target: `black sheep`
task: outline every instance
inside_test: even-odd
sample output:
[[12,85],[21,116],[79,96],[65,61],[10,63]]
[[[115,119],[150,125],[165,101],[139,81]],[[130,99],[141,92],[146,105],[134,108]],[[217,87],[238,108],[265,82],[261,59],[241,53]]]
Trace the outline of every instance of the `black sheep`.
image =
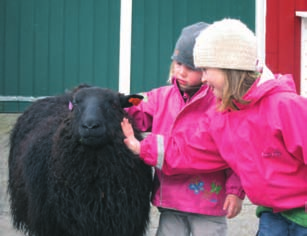
[[[122,132],[120,123],[127,115],[122,108],[130,105],[136,100],[141,98],[137,95],[124,95],[111,90],[96,87],[80,86],[72,92],[59,96],[50,97],[34,102],[19,118],[11,133],[10,140],[8,193],[10,197],[10,204],[14,227],[26,233],[30,236],[140,236],[145,234],[149,222],[150,202],[150,197],[152,186],[152,169],[144,163],[127,149],[123,142],[124,136]],[[141,133],[135,128],[136,136],[141,140]]]

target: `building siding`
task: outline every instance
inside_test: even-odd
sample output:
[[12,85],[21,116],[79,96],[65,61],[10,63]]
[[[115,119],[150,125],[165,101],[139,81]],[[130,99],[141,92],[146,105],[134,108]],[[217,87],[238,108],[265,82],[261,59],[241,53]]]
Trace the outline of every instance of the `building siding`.
[[296,17],[296,11],[307,11],[307,1],[303,0],[295,0],[291,1],[285,0],[269,0],[267,3],[266,32],[266,63],[274,73],[291,74],[293,75],[298,93],[300,90],[300,65],[301,21],[300,17]]
[[[6,101],[0,100],[0,112],[21,112],[29,105],[29,101],[17,101],[21,96],[26,98],[56,95],[74,87],[80,83],[85,83],[110,88],[115,90],[119,89],[119,55],[120,33],[120,10],[121,0],[0,0],[0,97],[16,96],[16,101]],[[134,92],[146,91],[167,84],[171,54],[176,40],[182,27],[200,21],[212,22],[225,17],[232,17],[241,19],[253,29],[255,29],[255,0],[240,0],[235,4],[230,0],[158,0],[154,1],[132,0],[131,60],[130,85],[129,91]]]
[[[0,73],[1,81],[0,96],[32,96],[36,97],[53,95],[62,93],[67,89],[71,89],[80,83],[85,83],[118,89],[119,30],[119,19],[120,0],[0,0],[1,17],[0,22],[0,52],[4,52],[0,56]],[[26,102],[0,102],[0,112],[22,111],[29,103]]]

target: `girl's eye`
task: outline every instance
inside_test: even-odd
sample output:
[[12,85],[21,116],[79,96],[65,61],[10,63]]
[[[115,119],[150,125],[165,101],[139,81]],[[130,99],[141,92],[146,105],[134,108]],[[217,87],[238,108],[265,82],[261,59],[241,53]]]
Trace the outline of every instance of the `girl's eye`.
[[205,73],[206,73],[207,69],[205,68],[201,68],[202,72]]
[[183,64],[177,61],[175,61],[175,66],[181,66]]

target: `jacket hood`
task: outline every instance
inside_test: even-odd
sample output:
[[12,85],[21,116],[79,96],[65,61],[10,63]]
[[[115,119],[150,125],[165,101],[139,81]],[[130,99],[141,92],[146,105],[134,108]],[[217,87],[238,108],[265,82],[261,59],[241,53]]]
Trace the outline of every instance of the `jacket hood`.
[[260,100],[275,93],[285,92],[296,93],[296,88],[293,79],[292,75],[288,74],[284,75],[278,74],[272,74],[267,68],[256,81],[253,85],[243,97],[246,100],[251,102],[247,104],[235,104],[237,105],[239,109],[243,109],[247,107],[252,106]]

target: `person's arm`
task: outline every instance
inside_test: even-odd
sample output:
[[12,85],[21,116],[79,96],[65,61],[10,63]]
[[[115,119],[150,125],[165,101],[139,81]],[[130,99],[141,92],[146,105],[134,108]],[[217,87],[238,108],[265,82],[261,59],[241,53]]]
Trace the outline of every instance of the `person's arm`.
[[136,106],[132,106],[128,108],[125,108],[125,110],[128,114],[128,115],[132,117],[134,122],[139,130],[143,132],[150,132],[152,127],[152,124],[156,107],[157,106],[156,101],[157,92],[160,90],[156,89],[148,92],[140,93],[144,98],[140,104]]
[[306,128],[307,116],[307,99],[299,96],[293,95],[295,96],[290,97],[283,101],[278,104],[278,111],[274,114],[279,116],[274,119],[279,120],[280,125],[279,129],[281,130],[282,134],[282,140],[288,152],[295,158],[301,161],[307,166],[307,132]]
[[124,142],[130,150],[141,157],[145,163],[160,169],[166,174],[170,175],[181,174],[194,174],[208,172],[213,172],[228,168],[227,163],[220,157],[214,144],[206,132],[200,132],[195,133],[195,130],[187,130],[172,136],[155,134],[151,133],[145,139],[140,142],[135,138],[132,128],[128,120],[124,119],[121,124],[125,137]]
[[227,213],[226,217],[230,219],[231,218],[233,218],[239,214],[242,208],[242,203],[245,197],[245,193],[243,189],[239,178],[231,169],[227,169],[225,175],[226,173],[227,178],[225,186],[226,190],[227,197],[226,198],[223,207],[223,209],[227,211]]

